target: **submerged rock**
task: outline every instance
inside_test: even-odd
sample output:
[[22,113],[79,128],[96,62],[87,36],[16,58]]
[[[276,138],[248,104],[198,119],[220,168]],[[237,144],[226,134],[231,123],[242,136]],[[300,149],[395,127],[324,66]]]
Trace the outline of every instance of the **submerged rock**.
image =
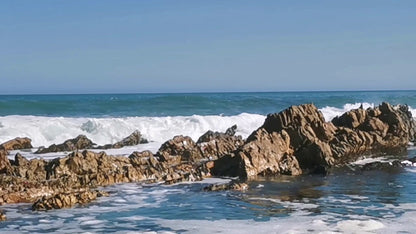
[[4,221],[8,219],[7,218],[3,210],[0,210],[0,221]]
[[221,191],[228,190],[241,191],[245,191],[249,189],[249,185],[243,182],[231,181],[232,182],[217,184],[211,184],[203,188],[204,191]]

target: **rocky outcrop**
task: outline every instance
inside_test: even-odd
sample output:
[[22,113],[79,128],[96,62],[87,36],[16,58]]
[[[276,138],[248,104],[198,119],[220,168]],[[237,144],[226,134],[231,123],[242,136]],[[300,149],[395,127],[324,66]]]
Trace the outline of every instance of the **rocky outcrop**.
[[32,140],[26,137],[22,138],[18,137],[14,139],[1,144],[0,147],[0,149],[3,149],[7,151],[13,150],[24,149],[28,149],[32,148],[31,141]]
[[0,204],[8,203],[31,202],[35,202],[38,198],[43,197],[35,209],[47,209],[59,207],[66,207],[74,205],[73,199],[77,198],[79,200],[77,193],[88,188],[111,185],[116,183],[137,182],[151,183],[162,182],[169,184],[184,181],[193,181],[202,179],[202,174],[200,169],[195,165],[188,163],[172,164],[153,155],[150,151],[138,152],[134,152],[128,157],[107,155],[105,152],[97,153],[85,150],[81,152],[76,151],[63,158],[58,158],[48,161],[37,159],[28,160],[19,154],[16,155],[10,166],[13,173],[9,175],[4,174],[0,176]]
[[80,135],[73,139],[70,139],[61,144],[53,144],[47,148],[41,146],[34,154],[40,154],[54,152],[60,152],[73,151],[87,149],[102,149],[121,148],[127,146],[131,146],[139,144],[148,143],[148,141],[142,137],[141,133],[137,130],[125,138],[120,141],[113,144],[107,144],[102,146],[98,146],[89,139],[84,135]]
[[96,190],[87,190],[83,191],[68,193],[62,193],[56,194],[52,196],[44,196],[38,199],[32,206],[32,210],[48,210],[55,209],[70,208],[77,204],[86,204],[92,201],[97,199],[97,197],[108,196],[107,192]]
[[97,149],[104,149],[117,148],[121,148],[127,146],[132,146],[140,144],[148,143],[148,141],[142,137],[141,133],[137,130],[135,131],[127,137],[118,142],[114,144],[109,144],[102,146],[94,147]]
[[415,141],[415,122],[406,106],[392,106],[387,103],[382,103],[379,107],[363,110],[362,108],[350,111],[335,119],[331,122],[325,122],[322,113],[312,104],[293,106],[279,113],[268,115],[263,125],[249,136],[245,144],[234,152],[215,161],[211,169],[211,174],[216,175],[238,176],[249,178],[259,175],[270,175],[283,174],[296,175],[307,172],[316,173],[325,173],[329,167],[340,165],[356,160],[360,155],[375,155],[389,153],[399,153],[405,151],[409,141]]
[[211,160],[220,158],[225,155],[229,154],[237,149],[244,144],[244,142],[241,136],[235,136],[235,132],[238,126],[234,125],[226,130],[226,132],[224,133],[208,131],[204,134],[198,139],[197,144],[200,149],[202,153],[204,158],[207,158]]
[[82,149],[92,149],[95,144],[89,139],[84,135],[80,135],[73,139],[70,139],[61,144],[56,145],[54,144],[48,147],[48,148],[41,147],[34,153],[39,154],[54,152],[57,152],[74,151]]
[[172,164],[179,164],[183,162],[190,163],[198,161],[203,159],[203,155],[201,151],[194,141],[190,137],[186,136],[179,135],[161,145],[157,153],[157,154],[163,161],[168,162]]
[[9,160],[7,156],[10,153],[7,151],[13,150],[24,149],[28,149],[32,148],[31,141],[31,139],[27,138],[19,138],[19,137],[1,144],[0,147],[0,174],[5,173],[3,174],[8,174],[12,173],[12,168]]
[[[195,142],[188,136],[177,136],[161,145],[156,155],[149,151],[133,152],[129,157],[108,155],[104,152],[97,153],[81,149],[96,147],[92,141],[81,135],[62,144],[40,149],[37,153],[64,151],[74,151],[67,156],[50,160],[36,159],[28,160],[18,153],[12,161],[7,158],[8,150],[28,147],[27,141],[16,140],[0,147],[0,203],[35,202],[34,209],[64,208],[90,201],[96,198],[99,193],[89,189],[116,183],[136,182],[151,183],[159,182],[170,184],[185,181],[196,181],[208,176],[237,176],[243,179],[259,176],[290,175],[298,175],[304,173],[326,173],[328,168],[345,164],[352,161],[363,155],[376,155],[388,153],[399,153],[405,151],[409,141],[415,141],[416,126],[407,106],[392,106],[384,102],[378,107],[365,110],[361,108],[346,113],[330,122],[325,122],[322,113],[312,104],[293,106],[279,113],[268,115],[263,125],[251,134],[245,141],[239,136],[235,136],[236,126],[231,127],[224,133],[208,131]],[[118,143],[101,147],[116,148],[143,142],[140,133],[137,131]],[[225,189],[244,190],[247,186],[239,182],[226,185],[214,185],[205,189],[210,191]]]
[[11,166],[7,156],[8,154],[9,153],[5,150],[0,148],[0,174],[5,173],[9,174],[12,169],[11,170]]

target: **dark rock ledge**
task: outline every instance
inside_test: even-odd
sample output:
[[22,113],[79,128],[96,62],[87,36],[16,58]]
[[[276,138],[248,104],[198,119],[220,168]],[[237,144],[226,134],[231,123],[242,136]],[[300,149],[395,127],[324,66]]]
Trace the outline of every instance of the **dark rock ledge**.
[[0,204],[26,202],[34,203],[33,209],[42,210],[72,207],[77,204],[84,204],[106,194],[95,189],[100,186],[130,182],[152,183],[159,182],[171,184],[183,181],[193,181],[212,176],[238,177],[239,181],[233,181],[229,184],[207,186],[205,190],[210,191],[227,189],[242,190],[248,189],[243,180],[253,179],[257,176],[298,175],[305,173],[326,173],[328,169],[348,164],[364,155],[375,156],[386,154],[399,154],[406,151],[408,143],[415,141],[416,125],[406,105],[392,106],[386,102],[377,107],[365,110],[361,108],[350,111],[329,122],[325,122],[322,113],[312,104],[308,104],[290,107],[282,112],[268,115],[263,125],[251,134],[245,141],[239,136],[235,136],[236,125],[222,133],[208,131],[195,142],[188,136],[177,136],[161,145],[160,149],[154,155],[151,151],[133,152],[129,157],[111,156],[103,152],[77,151],[86,148],[115,148],[143,142],[139,132],[135,132],[121,142],[97,147],[83,135],[67,141],[60,145],[51,146],[40,152],[73,151],[68,156],[47,161],[42,159],[27,160],[18,153],[13,160],[7,160],[8,151],[16,149],[32,148],[30,138],[18,138],[0,145]]

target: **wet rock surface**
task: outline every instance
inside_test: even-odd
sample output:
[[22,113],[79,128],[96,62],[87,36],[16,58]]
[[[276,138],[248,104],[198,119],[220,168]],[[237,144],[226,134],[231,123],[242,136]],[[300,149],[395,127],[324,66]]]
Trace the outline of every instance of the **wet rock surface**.
[[4,212],[5,211],[0,210],[0,221],[4,221],[8,219],[7,218]]
[[214,184],[209,185],[203,188],[204,191],[223,191],[227,190],[240,191],[245,191],[249,189],[249,188],[248,184],[244,183],[245,182],[232,181],[228,183]]

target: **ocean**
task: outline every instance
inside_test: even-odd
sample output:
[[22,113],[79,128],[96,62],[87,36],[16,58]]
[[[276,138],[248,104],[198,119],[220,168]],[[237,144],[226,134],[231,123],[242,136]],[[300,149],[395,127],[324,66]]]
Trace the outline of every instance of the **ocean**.
[[[110,232],[205,233],[326,233],[331,232],[354,233],[416,233],[416,167],[387,169],[379,171],[358,171],[342,168],[335,169],[328,175],[281,176],[272,178],[260,178],[249,183],[251,189],[245,192],[226,191],[218,192],[203,192],[202,188],[209,183],[224,182],[229,178],[212,178],[196,183],[183,183],[171,185],[120,184],[102,188],[110,193],[110,197],[101,198],[87,205],[74,208],[44,212],[32,212],[30,203],[0,206],[6,213],[8,220],[0,223],[0,233],[43,233],[47,232],[82,233]],[[359,106],[372,107],[384,102],[409,105],[412,114],[416,117],[416,91],[356,91],[352,92],[281,92],[259,93],[193,93],[171,94],[99,94],[77,95],[0,95],[0,143],[16,137],[30,137],[34,147],[49,146],[83,134],[98,144],[115,143],[138,129],[150,143],[136,146],[107,150],[108,154],[127,156],[134,151],[150,150],[156,152],[161,144],[176,135],[187,135],[195,140],[208,130],[223,131],[236,123],[238,135],[246,137],[263,123],[267,114],[280,111],[292,105],[314,103],[322,112],[327,120]],[[13,158],[15,153],[19,152],[29,159],[37,157],[49,159],[66,155],[66,153],[54,153],[34,155],[32,151],[12,151],[9,157]],[[388,156],[372,159],[362,159],[354,164],[361,164],[369,161],[388,160],[398,156]],[[403,157],[416,157],[416,147],[409,145],[407,156]]]

